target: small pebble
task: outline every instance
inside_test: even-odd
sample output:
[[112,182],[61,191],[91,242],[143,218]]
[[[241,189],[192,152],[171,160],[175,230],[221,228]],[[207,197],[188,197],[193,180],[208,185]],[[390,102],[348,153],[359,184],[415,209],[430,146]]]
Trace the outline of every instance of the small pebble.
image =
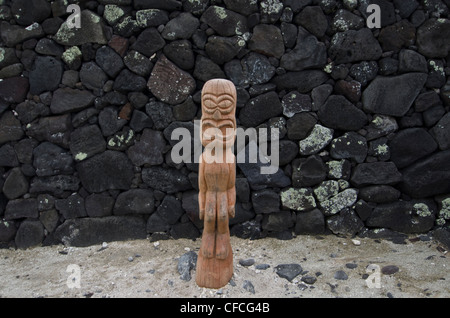
[[255,265],[255,268],[258,270],[265,270],[269,268],[271,266],[268,264],[259,264]]
[[128,256],[128,261],[131,262],[135,259],[131,256],[129,258]]
[[246,280],[245,279],[243,286],[244,289],[253,294],[255,294],[255,290],[253,285],[250,281]]
[[356,246],[360,246],[361,245],[361,241],[354,239],[352,239],[352,243]]
[[384,266],[381,270],[382,274],[387,275],[391,275],[396,273],[400,270],[399,269],[397,266],[393,265],[386,265],[388,266]]
[[255,260],[251,258],[247,259],[240,259],[239,262],[240,265],[243,266],[247,267],[253,265],[255,262]]
[[314,284],[317,280],[317,278],[312,276],[305,276],[301,278],[301,282],[302,281],[307,284],[311,285]]
[[337,271],[334,275],[334,278],[338,280],[346,280],[348,279],[348,275],[345,272],[341,270]]
[[357,267],[357,264],[353,263],[347,263],[345,266],[347,267],[345,268],[354,269]]

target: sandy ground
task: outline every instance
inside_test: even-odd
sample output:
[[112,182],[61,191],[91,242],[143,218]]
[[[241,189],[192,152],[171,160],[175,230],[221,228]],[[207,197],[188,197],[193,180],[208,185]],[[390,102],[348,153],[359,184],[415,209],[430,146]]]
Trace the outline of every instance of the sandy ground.
[[[96,246],[82,248],[58,246],[38,247],[26,250],[0,249],[0,297],[94,297],[98,298],[121,297],[151,297],[246,298],[341,297],[345,298],[394,297],[441,298],[450,296],[450,255],[435,241],[419,241],[414,236],[401,245],[386,241],[378,241],[371,239],[358,239],[361,245],[356,245],[351,239],[332,236],[315,237],[301,236],[287,241],[268,238],[252,241],[232,237],[234,261],[234,275],[231,283],[219,290],[200,288],[195,284],[195,270],[191,271],[192,277],[190,281],[181,280],[177,268],[178,258],[188,251],[198,252],[201,240],[166,240],[155,242],[144,240],[108,243],[106,247]],[[278,276],[275,270],[276,265],[292,263],[300,264],[304,271],[291,281]],[[398,271],[392,274],[384,274],[379,271],[366,272],[369,264],[382,269],[389,265],[397,265]],[[254,265],[246,267],[239,264],[239,259],[255,259]],[[349,278],[341,280],[335,278],[336,271],[344,271]],[[313,284],[304,283],[301,278],[310,276],[317,278]],[[271,266],[264,270],[255,269],[257,264],[267,264]],[[380,285],[376,285],[378,276]],[[253,292],[248,282],[253,286]]]

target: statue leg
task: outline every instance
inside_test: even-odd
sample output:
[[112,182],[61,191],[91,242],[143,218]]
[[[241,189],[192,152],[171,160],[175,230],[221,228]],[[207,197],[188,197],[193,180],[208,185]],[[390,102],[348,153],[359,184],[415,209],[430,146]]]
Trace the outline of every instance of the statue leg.
[[228,257],[230,246],[229,221],[228,212],[228,201],[227,192],[219,192],[217,195],[217,223],[216,246],[216,258],[221,259],[225,259]]
[[204,221],[204,227],[202,237],[201,252],[205,258],[210,258],[214,257],[215,240],[216,224],[216,193],[209,191],[206,194],[206,199]]

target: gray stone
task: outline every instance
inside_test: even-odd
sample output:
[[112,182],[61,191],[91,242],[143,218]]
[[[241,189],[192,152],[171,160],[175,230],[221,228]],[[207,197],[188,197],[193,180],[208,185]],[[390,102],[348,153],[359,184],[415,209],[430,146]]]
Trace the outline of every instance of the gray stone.
[[180,273],[180,278],[185,281],[190,281],[191,279],[191,270],[195,268],[197,260],[197,254],[193,251],[189,251],[181,256],[178,261],[177,268],[179,275]]
[[164,39],[172,41],[179,39],[189,39],[199,26],[200,24],[199,20],[190,13],[188,12],[183,12],[175,18],[170,20],[165,26],[161,34]]
[[392,230],[404,233],[424,233],[430,230],[433,226],[435,218],[435,207],[433,207],[434,203],[415,201],[399,201],[395,202],[377,205],[371,215],[366,221],[366,225],[370,227],[375,227],[392,229]]
[[162,132],[149,129],[144,129],[144,130],[138,142],[137,140],[134,145],[129,148],[127,152],[128,156],[134,165],[141,166],[145,164],[152,165],[157,165],[162,164],[164,160],[163,155],[163,151],[166,145],[166,143]]
[[317,40],[318,39],[299,26],[298,31],[297,43],[294,49],[282,56],[280,63],[281,66],[290,71],[299,71],[310,68],[322,68],[327,62],[327,54],[325,45]]
[[25,28],[17,25],[10,25],[7,21],[2,21],[0,25],[0,34],[1,38],[5,44],[9,47],[13,47],[20,43],[30,39],[43,37],[44,33],[42,28],[40,24],[36,22],[32,24]]
[[324,201],[320,202],[320,206],[322,207],[324,214],[328,216],[333,215],[341,211],[347,207],[351,207],[358,199],[358,191],[355,189],[347,189],[343,191]]
[[380,184],[392,185],[398,183],[402,180],[402,175],[397,169],[397,168],[393,162],[374,162],[372,163],[362,163],[356,166],[351,177],[351,183],[358,187],[368,185],[377,184],[382,185]]
[[50,108],[53,114],[60,114],[70,112],[79,111],[91,105],[94,101],[95,96],[91,92],[84,90],[73,89],[68,87],[66,88],[59,88],[54,92]]
[[279,0],[261,0],[260,4],[260,8],[261,22],[264,23],[268,23],[268,24],[277,22],[281,15],[282,15],[283,9],[283,3]]
[[152,119],[143,112],[138,110],[134,110],[133,113],[131,120],[129,124],[133,131],[138,132],[142,131],[145,128],[150,128],[154,125]]
[[165,25],[169,21],[169,17],[167,12],[163,10],[157,9],[145,9],[143,10],[138,10],[136,13],[136,20],[140,27],[144,28],[151,27],[157,27],[161,25]]
[[39,23],[43,22],[46,18],[50,16],[51,12],[51,8],[50,3],[44,0],[14,0],[11,5],[11,14],[15,17],[15,21],[20,25],[25,26],[29,26],[35,22]]
[[15,237],[17,230],[16,225],[14,221],[4,221],[0,222],[0,242],[2,242],[6,243],[12,241]]
[[297,211],[306,211],[314,209],[316,206],[316,202],[313,195],[312,189],[308,188],[290,188],[285,190],[280,193],[281,203],[283,207]]
[[133,177],[134,179],[133,165],[124,153],[116,151],[109,150],[77,163],[76,168],[78,172],[81,183],[86,190],[92,193],[98,193],[107,190],[121,189],[125,190],[130,188]]
[[95,61],[102,69],[107,75],[113,78],[117,76],[121,70],[123,68],[124,64],[119,54],[114,51],[111,47],[107,46],[103,46],[96,51]]
[[302,10],[296,17],[294,21],[295,22],[302,26],[311,33],[315,36],[320,38],[324,36],[326,31],[328,27],[328,23],[327,19],[320,6],[308,6]]
[[11,200],[16,199],[23,195],[27,193],[29,186],[28,181],[22,172],[20,168],[13,168],[10,172],[3,185],[3,193],[7,199]]
[[159,33],[156,28],[148,28],[141,32],[136,41],[132,44],[130,48],[139,52],[148,57],[150,57],[159,50],[163,48],[166,43]]
[[0,145],[7,142],[19,140],[24,135],[24,131],[22,129],[20,121],[17,119],[11,111],[7,111],[0,117]]
[[308,93],[314,88],[322,84],[328,80],[328,77],[326,73],[320,70],[303,70],[305,71],[287,72],[285,74],[279,75],[274,77],[273,81],[277,86],[277,90],[297,90],[301,93]]
[[38,204],[36,198],[31,198],[27,199],[17,199],[8,201],[5,210],[5,214],[4,216],[5,220],[12,220],[24,218],[37,218],[39,214],[38,209]]
[[196,87],[196,83],[190,74],[180,69],[166,58],[165,56],[162,56],[155,65],[148,81],[147,85],[151,92],[160,100],[169,104],[174,105],[178,104],[184,101],[192,94]]
[[44,227],[40,221],[30,220],[26,220],[21,223],[17,231],[15,239],[15,243],[18,248],[24,249],[40,245],[44,238]]
[[78,191],[80,181],[77,177],[68,175],[55,175],[57,176],[39,177],[35,177],[31,182],[29,192],[32,193],[44,193],[49,192],[55,195],[60,195],[66,191]]
[[106,150],[106,143],[103,136],[101,131],[97,125],[89,125],[87,126],[83,126],[74,130],[70,136],[70,150],[75,161],[81,161],[93,156],[98,153],[102,152]]
[[361,129],[367,122],[367,118],[365,113],[351,103],[344,97],[340,95],[331,95],[322,107],[318,111],[319,120],[328,128],[337,129],[347,131],[355,131]]
[[111,106],[103,109],[99,114],[98,118],[98,122],[102,132],[103,136],[110,136],[114,134],[120,130],[127,122],[125,119],[118,117],[118,108]]
[[404,193],[416,198],[422,198],[450,192],[450,184],[448,181],[450,177],[450,169],[448,163],[450,159],[450,150],[446,150],[437,153],[427,158],[420,160],[402,171],[403,177],[403,181],[400,185],[400,190]]
[[157,208],[156,213],[166,222],[171,225],[175,224],[184,213],[185,212],[182,206],[182,202],[173,195],[166,195],[161,203]]
[[347,132],[342,136],[333,140],[331,145],[330,152],[331,157],[335,159],[352,159],[359,163],[363,163],[367,155],[368,149],[367,143],[364,137],[354,132]]
[[348,208],[344,208],[339,214],[331,216],[327,220],[327,226],[334,234],[339,235],[347,235],[351,237],[355,235],[359,232],[364,228],[364,224],[361,220],[353,210]]
[[367,141],[373,140],[378,138],[389,134],[394,132],[398,130],[398,125],[396,120],[394,117],[382,115],[375,115],[372,120],[366,128],[367,132],[365,137]]
[[435,19],[433,18],[428,20],[419,27],[417,31],[417,44],[419,52],[429,58],[445,58],[448,54],[450,47],[447,39],[450,37],[450,21],[447,19]]
[[441,151],[450,149],[450,113],[446,113],[439,121],[430,131],[430,132],[437,142]]
[[64,199],[59,199],[55,201],[55,206],[58,211],[62,214],[65,219],[71,219],[76,218],[83,217],[87,216],[85,208],[85,203],[83,198],[79,194],[75,193]]
[[119,194],[117,198],[114,206],[113,213],[115,215],[140,214],[150,214],[155,210],[153,191],[149,189],[131,189],[126,191]]
[[362,28],[365,26],[365,22],[363,18],[357,15],[356,15],[349,11],[344,9],[339,9],[341,10],[338,10],[333,19],[332,24],[332,29],[336,31],[337,32],[344,32],[348,30],[357,30]]
[[400,169],[412,164],[416,161],[433,153],[438,147],[438,145],[430,134],[424,128],[408,128],[410,129],[400,130],[388,144],[391,154],[390,158],[396,165]]
[[283,115],[290,118],[296,114],[302,112],[306,112],[311,111],[312,106],[311,101],[311,97],[306,94],[301,94],[295,91],[293,91],[283,96],[282,101]]
[[116,78],[114,84],[113,88],[117,91],[123,93],[136,92],[143,91],[146,86],[146,81],[143,77],[136,74],[132,72],[127,69],[123,69]]
[[413,72],[417,72],[428,73],[428,67],[426,59],[420,54],[412,50],[405,49],[400,51],[399,56],[399,62],[398,71],[401,73]]
[[39,141],[48,141],[55,144],[65,148],[69,148],[70,132],[71,134],[72,127],[70,114],[65,114],[65,115],[46,117],[42,117],[36,122],[27,125],[27,135],[34,138]]
[[245,41],[241,37],[237,36],[229,37],[213,36],[209,37],[205,47],[206,52],[211,59],[213,61],[218,64],[223,64],[231,60],[242,50],[245,45]]
[[50,232],[48,233],[53,233],[57,226],[59,221],[60,216],[57,210],[53,209],[51,210],[47,210],[40,213],[39,220],[43,225],[46,231]]
[[208,25],[216,31],[219,35],[223,36],[227,36],[242,35],[248,31],[247,25],[247,21],[246,17],[240,14],[230,10],[217,6],[213,5],[208,8],[202,15],[200,20]]
[[295,234],[300,235],[312,235],[323,234],[325,230],[325,222],[323,213],[318,209],[314,209],[311,211],[305,212],[301,212],[297,213],[296,222],[294,230]]
[[295,187],[309,187],[318,184],[323,181],[326,177],[326,167],[321,158],[317,155],[312,155],[306,158],[295,159],[292,163],[292,185]]
[[145,228],[146,226],[144,219],[139,216],[106,216],[108,217],[96,218],[79,218],[67,220],[55,230],[55,238],[61,242],[68,246],[76,246],[83,247],[98,244],[105,242],[129,240],[134,239],[145,239],[147,235]]
[[261,95],[249,100],[244,107],[240,110],[239,117],[240,122],[243,126],[248,127],[254,127],[262,123],[272,117],[279,116],[282,112],[282,106],[277,94],[274,92],[270,92],[265,94]]
[[373,80],[370,84],[364,91],[362,96],[363,106],[364,110],[371,113],[400,117],[406,114],[423,87],[427,79],[427,75],[420,73],[411,73],[392,77],[387,77],[379,76]]
[[[277,187],[282,188],[290,185],[291,181],[279,167],[273,166],[271,167],[267,159],[263,156],[261,151],[257,146],[255,141],[250,141],[248,145],[244,149],[238,150],[237,159],[237,165],[247,179],[250,186],[253,190],[260,190],[269,187]],[[253,159],[257,159],[254,161],[250,161],[250,154]],[[264,169],[268,169],[265,172]]]
[[253,207],[257,214],[265,214],[279,211],[280,203],[280,199],[279,194],[272,190],[266,189],[262,189],[264,190],[254,191],[251,196]]
[[323,126],[318,124],[316,124],[308,136],[304,139],[299,142],[299,150],[300,154],[306,156],[319,153],[323,149],[330,143],[333,137],[334,130]]
[[78,29],[76,28],[68,28],[67,21],[62,24],[55,36],[54,39],[57,43],[67,46],[72,46],[81,45],[86,43],[90,43],[107,44],[107,40],[102,19],[97,15],[91,11],[86,9],[81,11],[81,15],[80,18],[84,27]]
[[336,64],[340,64],[368,60],[376,60],[381,57],[382,50],[378,42],[373,35],[371,30],[367,28],[364,28],[359,30],[350,30],[335,34],[332,39],[330,47],[328,51],[330,57]]
[[337,280],[346,280],[348,279],[348,275],[342,270],[340,270],[336,272],[335,271],[334,278]]
[[383,185],[377,185],[365,187],[360,189],[359,193],[359,197],[367,202],[384,203],[395,201],[399,199],[401,195],[400,191],[391,186]]
[[52,57],[48,56],[38,56],[35,60],[34,65],[32,69],[29,74],[30,89],[30,93],[34,95],[38,95],[45,91],[52,91],[58,88],[60,82],[62,77],[63,71],[63,65],[61,61],[59,61]]
[[101,95],[102,91],[104,85],[108,79],[108,77],[98,65],[94,62],[89,62],[83,64],[79,73],[80,79],[83,85],[87,88],[93,91],[96,95]]
[[[192,45],[190,41],[186,40],[176,40],[178,41],[173,41],[168,44],[164,47],[163,52],[166,57],[173,62],[179,67],[184,70],[190,70],[194,67],[195,63],[195,55],[192,49]],[[154,67],[152,63],[151,68]]]
[[64,174],[72,174],[74,170],[73,167],[73,159],[71,154],[60,147],[50,142],[43,142],[33,150],[33,165],[36,170],[36,175],[41,177],[44,176],[48,176]]
[[277,27],[273,25],[263,24],[259,24],[254,27],[253,31],[253,35],[248,44],[248,48],[253,51],[269,56],[280,58],[284,53],[284,44],[282,35],[281,30]]
[[195,67],[193,73],[194,78],[199,80],[205,82],[211,79],[218,78],[226,78],[224,71],[220,67],[220,66],[215,63],[211,60],[201,55],[197,55],[195,63]]
[[19,165],[18,159],[16,154],[14,150],[14,147],[9,144],[7,144],[0,147],[0,165],[4,167],[15,167]]
[[272,65],[267,57],[259,53],[251,52],[241,60],[234,59],[224,65],[224,71],[227,76],[236,86],[247,87],[250,85],[254,85],[267,83],[275,74],[276,68]]
[[154,189],[162,191],[168,193],[175,193],[181,191],[185,191],[191,189],[192,187],[187,176],[180,171],[172,168],[164,168],[160,166],[155,166],[142,169],[142,180],[148,185]]
[[276,272],[279,277],[284,278],[291,282],[297,276],[303,271],[302,266],[299,264],[280,264],[275,267]]
[[94,193],[85,198],[85,206],[86,212],[89,217],[102,217],[111,215],[115,202],[114,198],[106,193]]

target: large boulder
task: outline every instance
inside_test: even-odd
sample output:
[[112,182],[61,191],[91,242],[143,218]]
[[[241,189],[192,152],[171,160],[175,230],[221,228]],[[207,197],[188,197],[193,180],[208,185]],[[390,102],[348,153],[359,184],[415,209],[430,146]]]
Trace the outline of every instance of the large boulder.
[[147,85],[151,92],[160,100],[169,104],[174,105],[181,103],[187,99],[192,94],[196,87],[195,81],[191,75],[179,68],[164,56],[161,56],[157,63],[155,65],[148,81]]
[[405,193],[415,198],[423,198],[450,192],[450,165],[448,164],[450,161],[450,150],[439,152],[429,157],[415,163],[402,171],[403,176],[403,180],[399,188]]
[[86,190],[92,193],[98,193],[107,190],[121,189],[125,190],[130,188],[132,180],[134,177],[133,167],[131,162],[123,152],[107,150],[88,159],[79,162],[76,166],[81,183]]
[[409,73],[392,77],[377,76],[364,91],[362,96],[363,106],[364,110],[371,113],[400,117],[406,114],[423,87],[427,79],[427,74],[421,73]]
[[104,25],[101,18],[97,15],[91,11],[86,9],[81,12],[80,18],[82,26],[81,28],[69,28],[66,20],[60,27],[54,38],[56,42],[62,45],[68,46],[72,46],[81,45],[86,43],[90,43],[107,44],[108,40],[107,41],[106,33],[104,29]]
[[56,239],[68,246],[77,246],[81,247],[99,244],[104,242],[119,241],[134,239],[145,239],[147,234],[146,231],[146,223],[144,219],[139,216],[106,216],[108,217],[96,218],[79,218],[67,220],[56,229],[55,234]]

